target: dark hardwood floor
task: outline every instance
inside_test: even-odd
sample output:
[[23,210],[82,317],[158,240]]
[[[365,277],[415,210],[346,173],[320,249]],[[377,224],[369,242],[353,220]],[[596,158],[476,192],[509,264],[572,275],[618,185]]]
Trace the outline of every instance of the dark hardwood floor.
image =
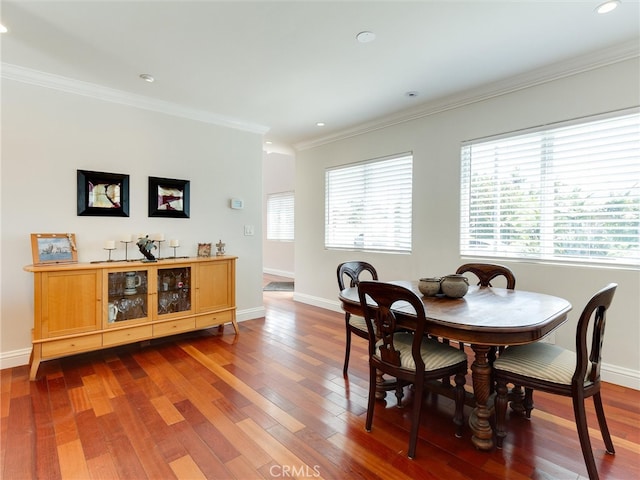
[[[531,421],[512,415],[508,420],[508,435],[503,449],[483,453],[472,448],[468,427],[463,438],[454,438],[453,401],[429,393],[425,398],[416,460],[407,459],[409,408],[396,408],[395,396],[387,394],[387,403],[378,403],[371,433],[364,431],[368,382],[366,344],[354,337],[348,379],[343,378],[344,315],[292,301],[292,292],[269,292],[264,295],[266,318],[241,322],[238,337],[228,325],[221,334],[216,329],[42,363],[37,381],[29,383],[27,366],[1,370],[1,478],[8,480],[37,479],[201,479],[310,478],[341,479],[584,479],[586,475],[569,400],[537,392]],[[587,403],[597,466],[603,479],[640,479],[640,392],[606,383],[603,393],[605,409],[617,455],[606,455],[591,402]],[[405,406],[413,401],[410,389],[406,389]]]

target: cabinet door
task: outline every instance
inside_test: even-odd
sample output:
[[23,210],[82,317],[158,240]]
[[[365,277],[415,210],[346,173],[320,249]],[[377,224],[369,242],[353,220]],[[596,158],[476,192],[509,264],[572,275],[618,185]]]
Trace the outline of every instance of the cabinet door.
[[101,273],[97,270],[82,270],[70,272],[48,272],[40,273],[41,305],[39,309],[41,332],[35,334],[41,338],[46,338],[99,330],[101,326]]
[[123,268],[104,270],[105,295],[108,300],[104,305],[104,317],[107,328],[148,321],[150,317],[149,308],[149,294],[153,289],[153,285],[150,281],[149,269],[133,268],[129,269]]
[[157,302],[156,309],[158,318],[165,316],[178,317],[187,315],[192,313],[192,288],[191,284],[192,268],[191,264],[182,266],[158,267],[156,272],[157,280]]
[[197,265],[197,269],[196,312],[200,313],[225,309],[230,308],[235,306],[235,263],[231,260],[222,261],[202,262]]

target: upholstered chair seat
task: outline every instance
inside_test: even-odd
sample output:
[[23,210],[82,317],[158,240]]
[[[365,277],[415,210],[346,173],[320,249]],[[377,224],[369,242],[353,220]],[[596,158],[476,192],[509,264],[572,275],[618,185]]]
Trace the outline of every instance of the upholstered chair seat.
[[[494,367],[503,371],[561,385],[570,386],[576,367],[576,356],[574,352],[565,349],[556,345],[539,342],[531,344],[507,347],[494,363]],[[588,370],[585,379],[585,385],[589,383],[589,376],[590,370]]]
[[[435,339],[425,337],[422,341],[420,351],[421,357],[424,363],[424,369],[426,372],[453,366],[467,360],[466,354],[460,350],[439,342]],[[412,352],[412,347],[414,339],[414,334],[407,332],[394,333],[394,343],[395,349],[400,353],[400,366],[405,369],[415,371],[416,366]],[[379,348],[384,342],[381,340],[376,343],[375,357],[381,360],[379,353]]]

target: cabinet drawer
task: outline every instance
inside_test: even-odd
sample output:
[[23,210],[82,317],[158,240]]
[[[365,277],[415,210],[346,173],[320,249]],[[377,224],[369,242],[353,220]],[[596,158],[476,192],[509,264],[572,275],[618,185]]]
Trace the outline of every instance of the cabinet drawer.
[[231,322],[233,318],[234,311],[222,311],[224,312],[219,312],[200,316],[196,317],[196,327],[197,329],[209,327]]
[[95,334],[91,335],[45,342],[42,343],[42,357],[53,357],[82,352],[97,349],[102,346],[102,334]]
[[107,332],[103,333],[103,346],[110,346],[132,342],[151,338],[153,330],[151,325],[143,325],[145,326],[134,327],[122,330]]
[[189,318],[159,323],[153,325],[153,335],[154,337],[170,335],[177,333],[193,330],[195,327],[195,322],[193,317]]

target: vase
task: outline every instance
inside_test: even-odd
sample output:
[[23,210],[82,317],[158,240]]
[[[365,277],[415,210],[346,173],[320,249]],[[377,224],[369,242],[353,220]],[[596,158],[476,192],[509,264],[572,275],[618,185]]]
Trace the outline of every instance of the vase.
[[467,292],[469,287],[468,280],[464,275],[460,274],[451,274],[453,275],[448,275],[442,278],[441,285],[442,292],[448,297],[455,298],[460,298],[464,296]]
[[440,293],[441,285],[441,278],[437,277],[431,277],[429,278],[423,278],[419,279],[418,288],[421,293],[425,296],[434,296]]

